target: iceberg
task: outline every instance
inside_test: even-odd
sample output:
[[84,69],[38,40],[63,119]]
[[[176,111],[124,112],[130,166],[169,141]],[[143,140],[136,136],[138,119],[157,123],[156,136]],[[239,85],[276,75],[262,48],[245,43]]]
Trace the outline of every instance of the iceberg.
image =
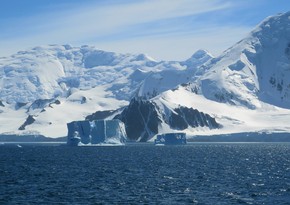
[[123,145],[127,139],[127,135],[125,129],[124,123],[119,120],[116,119],[112,120],[106,120],[84,121],[74,121],[67,124],[68,131],[67,140],[67,145],[71,146],[88,145],[114,144],[115,145]]
[[163,133],[165,134],[161,134],[157,135],[157,137],[154,142],[155,142],[155,145],[183,145],[187,144],[186,138],[186,134],[184,133]]

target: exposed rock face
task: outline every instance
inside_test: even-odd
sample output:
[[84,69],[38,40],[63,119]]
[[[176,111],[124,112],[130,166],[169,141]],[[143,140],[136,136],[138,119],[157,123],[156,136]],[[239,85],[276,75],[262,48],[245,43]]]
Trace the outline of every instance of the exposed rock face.
[[98,120],[104,119],[112,115],[115,111],[113,110],[108,110],[104,111],[98,111],[86,117],[85,119],[89,121]]
[[130,102],[130,103],[128,107],[124,109],[124,110],[121,114],[116,116],[115,118],[119,119],[125,123],[125,126],[128,138],[132,140],[145,141],[149,140],[151,137],[158,133],[158,126],[161,122],[161,120],[158,111],[156,110],[156,106],[154,102],[143,100],[139,100],[135,98]]
[[15,105],[15,110],[17,110],[27,105],[27,103],[17,102]]
[[29,111],[37,109],[42,109],[46,107],[51,104],[54,100],[55,99],[37,99],[39,100],[35,100],[31,105],[28,110]]
[[212,129],[221,127],[220,126],[217,122],[216,122],[214,118],[209,115],[192,108],[182,107],[180,107],[173,110],[177,113],[172,112],[169,118],[169,124],[171,128],[179,130],[183,130],[188,128],[189,126],[192,127],[208,127]]
[[161,109],[154,100],[143,100],[134,98],[131,102],[130,105],[126,108],[124,110],[121,114],[116,116],[115,118],[119,119],[125,123],[126,129],[127,134],[129,139],[133,140],[142,141],[147,141],[151,138],[158,133],[162,123],[167,124],[171,129],[176,130],[184,130],[190,127],[207,127],[211,129],[214,129],[222,127],[215,120],[214,118],[204,113],[192,108],[182,107],[175,108],[175,110],[169,109],[165,112],[164,108]]
[[29,115],[26,120],[19,128],[19,130],[25,130],[25,127],[28,125],[33,124],[35,120],[33,116],[31,115]]

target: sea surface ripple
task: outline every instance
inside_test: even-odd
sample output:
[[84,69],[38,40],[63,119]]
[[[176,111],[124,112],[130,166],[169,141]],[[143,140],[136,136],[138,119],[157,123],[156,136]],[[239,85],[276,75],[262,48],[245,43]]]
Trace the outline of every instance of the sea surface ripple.
[[0,204],[290,204],[290,143],[194,143],[186,146],[168,146],[138,145],[107,147],[68,147],[64,146],[6,145],[0,146]]

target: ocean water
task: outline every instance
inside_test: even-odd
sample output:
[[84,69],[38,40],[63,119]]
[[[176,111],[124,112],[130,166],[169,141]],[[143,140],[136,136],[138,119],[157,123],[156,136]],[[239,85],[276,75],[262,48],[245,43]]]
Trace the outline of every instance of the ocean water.
[[194,143],[186,146],[156,146],[144,144],[114,147],[77,147],[22,145],[22,147],[14,145],[0,145],[0,204],[290,204],[290,143]]

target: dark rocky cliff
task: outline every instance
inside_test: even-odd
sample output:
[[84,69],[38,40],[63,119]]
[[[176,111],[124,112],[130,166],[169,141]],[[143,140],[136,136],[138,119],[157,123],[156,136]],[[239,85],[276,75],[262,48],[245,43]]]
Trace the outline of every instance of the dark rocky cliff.
[[153,136],[158,133],[158,127],[161,122],[158,111],[156,109],[156,105],[153,101],[142,100],[134,98],[130,103],[128,107],[124,109],[124,110],[121,114],[116,116],[115,118],[120,120],[124,122],[126,129],[127,135],[130,140],[135,140],[142,141],[144,142],[148,140]]
[[138,99],[134,98],[130,103],[128,107],[124,109],[122,113],[114,117],[117,119],[119,119],[125,123],[127,135],[130,140],[134,140],[146,142],[159,132],[159,128],[162,122],[168,124],[172,129],[177,130],[184,130],[190,127],[207,127],[211,129],[216,129],[221,127],[221,125],[217,123],[215,119],[209,115],[192,108],[182,107],[175,108],[174,111],[167,112],[167,116],[158,106],[154,101]]

